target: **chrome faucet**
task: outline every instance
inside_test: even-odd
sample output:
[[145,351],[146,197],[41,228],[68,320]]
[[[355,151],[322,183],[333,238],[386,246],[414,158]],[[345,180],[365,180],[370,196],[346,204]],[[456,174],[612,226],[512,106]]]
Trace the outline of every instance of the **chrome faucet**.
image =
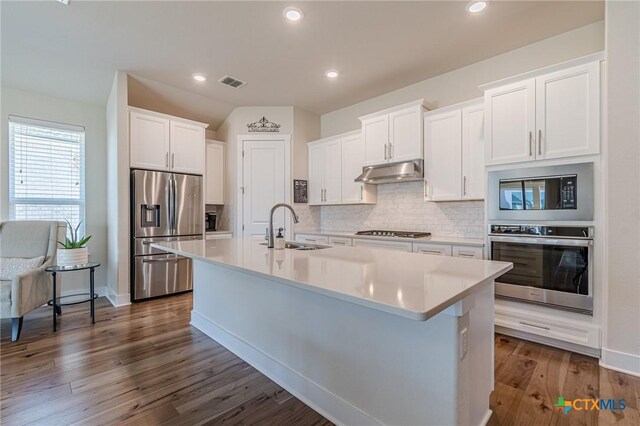
[[268,248],[274,248],[274,239],[273,220],[273,216],[275,211],[280,207],[284,207],[290,210],[292,214],[294,223],[298,223],[299,219],[297,215],[293,209],[289,204],[284,203],[280,203],[273,206],[270,212],[269,218],[268,239]]

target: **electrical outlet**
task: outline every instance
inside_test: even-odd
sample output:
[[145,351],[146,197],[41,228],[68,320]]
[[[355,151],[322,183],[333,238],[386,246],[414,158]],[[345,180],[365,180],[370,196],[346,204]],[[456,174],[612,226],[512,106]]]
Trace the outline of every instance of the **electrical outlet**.
[[466,357],[468,350],[468,330],[469,329],[465,328],[464,329],[460,331],[460,346],[459,344],[460,351],[459,356],[460,360],[462,360]]

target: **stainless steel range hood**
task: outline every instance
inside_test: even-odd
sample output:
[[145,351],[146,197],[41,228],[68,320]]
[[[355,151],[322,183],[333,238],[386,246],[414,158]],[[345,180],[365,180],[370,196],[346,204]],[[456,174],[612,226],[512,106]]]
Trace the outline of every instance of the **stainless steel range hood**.
[[415,160],[410,161],[363,167],[363,173],[354,180],[356,182],[361,182],[369,184],[398,183],[402,182],[422,180],[424,177],[423,160]]

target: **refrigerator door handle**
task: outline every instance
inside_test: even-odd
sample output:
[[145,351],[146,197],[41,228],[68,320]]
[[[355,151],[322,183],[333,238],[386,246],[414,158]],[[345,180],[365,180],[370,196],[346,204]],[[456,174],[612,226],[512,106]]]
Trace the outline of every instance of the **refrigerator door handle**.
[[167,224],[169,228],[169,233],[173,235],[173,227],[172,222],[173,224],[172,211],[172,191],[171,178],[168,179],[165,191],[166,195],[167,220]]
[[176,208],[177,202],[177,185],[175,175],[172,175],[171,179],[173,188],[172,195],[172,206],[173,210],[172,217],[173,221],[172,230],[172,234],[175,235],[177,230],[177,206]]

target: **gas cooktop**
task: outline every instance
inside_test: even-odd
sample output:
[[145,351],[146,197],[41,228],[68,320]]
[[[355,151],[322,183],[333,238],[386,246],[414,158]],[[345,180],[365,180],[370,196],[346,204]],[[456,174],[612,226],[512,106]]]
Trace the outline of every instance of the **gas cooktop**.
[[427,232],[418,232],[402,231],[380,230],[367,230],[356,232],[356,235],[375,236],[393,237],[406,238],[419,238],[431,236],[431,233]]

